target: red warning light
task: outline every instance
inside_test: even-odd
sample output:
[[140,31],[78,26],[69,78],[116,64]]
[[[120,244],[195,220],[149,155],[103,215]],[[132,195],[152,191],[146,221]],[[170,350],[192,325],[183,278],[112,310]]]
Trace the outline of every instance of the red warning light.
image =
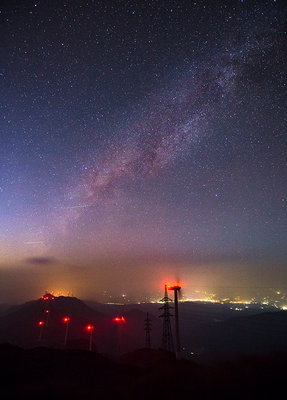
[[94,327],[94,326],[90,324],[86,326],[86,330],[89,331],[93,331]]
[[167,285],[167,289],[170,290],[178,290],[182,288],[182,286],[178,281],[176,284],[172,285]]
[[116,317],[112,320],[115,322],[120,323],[124,323],[125,322],[125,318],[122,316],[120,317]]
[[67,316],[65,317],[61,320],[65,323],[71,322],[70,321],[70,317]]
[[39,326],[43,326],[44,325],[44,321],[39,321],[38,324]]
[[53,300],[56,298],[51,294],[49,293],[46,293],[41,297],[44,301]]
[[47,314],[50,313],[50,310],[45,310],[46,315]]

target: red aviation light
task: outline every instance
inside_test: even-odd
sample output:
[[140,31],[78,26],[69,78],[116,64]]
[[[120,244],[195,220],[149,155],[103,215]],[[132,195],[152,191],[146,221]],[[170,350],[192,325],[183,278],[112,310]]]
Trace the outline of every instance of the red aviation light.
[[62,319],[63,323],[67,323],[70,322],[70,317],[67,316]]
[[171,285],[168,284],[166,285],[168,290],[178,290],[182,288],[182,285],[178,282],[175,283],[177,284]]
[[93,331],[94,330],[94,326],[90,324],[86,326],[86,330],[89,332]]
[[56,298],[51,294],[49,293],[47,293],[41,297],[44,301],[53,300]]
[[39,326],[43,326],[44,325],[44,321],[39,321],[38,324]]
[[47,314],[50,313],[50,310],[45,310],[46,315]]
[[118,323],[122,323],[126,322],[125,318],[122,316],[120,317],[115,317],[113,320],[113,321]]

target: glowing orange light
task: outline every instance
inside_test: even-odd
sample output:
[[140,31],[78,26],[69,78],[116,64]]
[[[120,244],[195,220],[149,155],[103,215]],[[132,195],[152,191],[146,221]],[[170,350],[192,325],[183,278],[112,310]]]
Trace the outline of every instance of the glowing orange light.
[[45,313],[48,313],[46,314],[50,313],[50,310],[45,310]]
[[93,331],[94,327],[94,326],[89,324],[89,325],[86,326],[86,330],[89,331]]
[[66,323],[68,323],[70,321],[70,317],[67,316],[63,318],[63,322]]
[[44,322],[43,321],[39,321],[38,324],[39,326],[43,326],[44,324]]
[[120,322],[125,322],[125,318],[123,316],[121,317],[116,317],[112,320],[115,322],[122,323]]
[[181,284],[178,282],[174,283],[176,284],[171,285],[167,284],[167,289],[170,290],[177,290],[182,288],[182,284]]

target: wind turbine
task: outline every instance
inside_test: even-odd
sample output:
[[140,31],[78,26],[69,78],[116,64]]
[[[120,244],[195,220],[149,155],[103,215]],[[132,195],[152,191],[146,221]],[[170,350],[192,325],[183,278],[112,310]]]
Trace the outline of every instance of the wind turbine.
[[70,322],[70,317],[66,316],[62,319],[63,322],[66,326],[65,334],[64,345],[66,348],[68,337],[69,328]]
[[174,301],[175,329],[176,349],[176,358],[179,359],[180,357],[180,343],[179,326],[179,322],[178,303],[178,299],[180,295],[181,288],[181,284],[177,282],[175,285],[168,285],[167,288],[169,290],[173,290],[174,292]]
[[93,335],[94,325],[90,324],[89,323],[86,327],[86,331],[89,332],[90,336],[89,341],[89,351],[92,351],[92,345]]

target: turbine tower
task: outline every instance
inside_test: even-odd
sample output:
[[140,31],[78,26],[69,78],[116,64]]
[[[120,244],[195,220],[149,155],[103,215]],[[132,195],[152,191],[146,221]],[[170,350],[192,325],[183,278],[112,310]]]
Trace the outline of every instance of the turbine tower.
[[180,357],[180,343],[179,328],[179,324],[178,305],[178,295],[181,289],[181,285],[177,283],[176,285],[172,286],[168,286],[168,290],[172,290],[174,291],[174,295],[175,315],[175,329],[176,347],[176,358],[179,359]]
[[170,352],[173,352],[174,350],[173,342],[170,318],[173,315],[170,313],[170,309],[172,308],[169,304],[172,300],[168,298],[167,289],[167,285],[165,285],[165,293],[163,299],[160,301],[164,303],[162,307],[159,308],[159,310],[163,310],[163,313],[159,316],[164,319],[163,320],[163,326],[162,345],[163,349]]

